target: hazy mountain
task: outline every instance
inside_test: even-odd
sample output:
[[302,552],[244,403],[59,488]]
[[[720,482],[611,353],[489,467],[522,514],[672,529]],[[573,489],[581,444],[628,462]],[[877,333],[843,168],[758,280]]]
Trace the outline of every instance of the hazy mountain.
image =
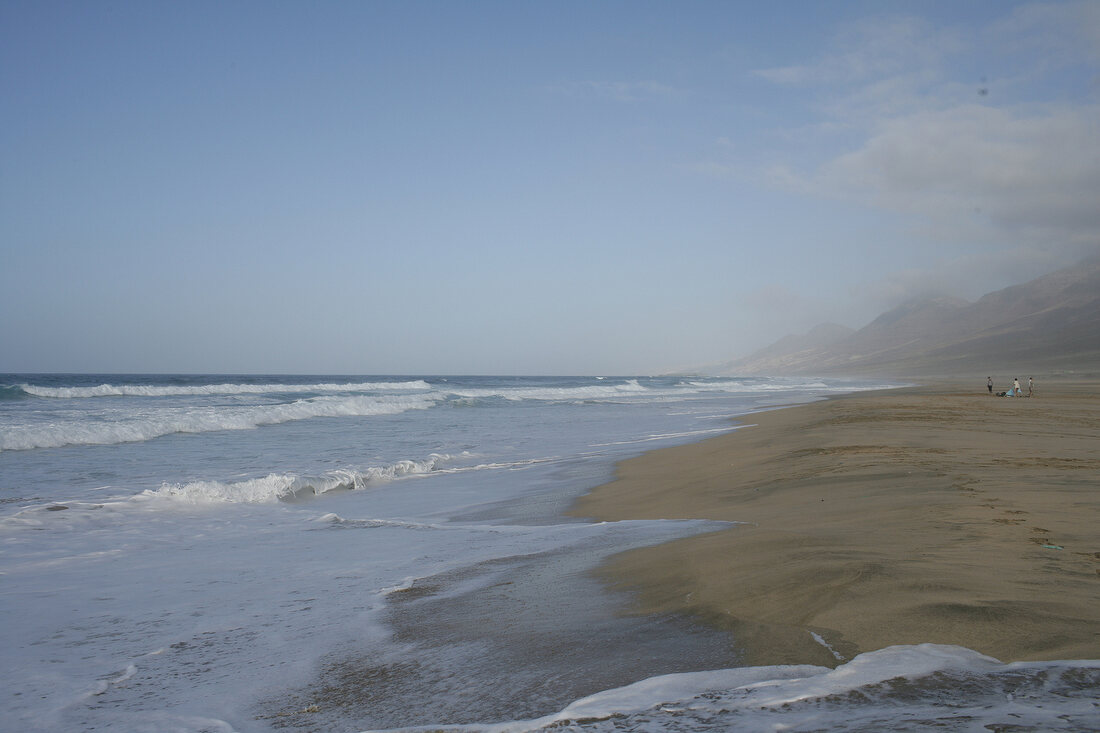
[[801,366],[819,362],[827,356],[829,347],[850,337],[855,333],[854,329],[834,323],[823,323],[817,325],[806,334],[785,336],[773,344],[756,352],[747,358],[716,365],[711,371],[718,374],[763,374],[796,373]]
[[822,324],[803,336],[789,336],[747,357],[721,365],[716,374],[891,374],[896,376],[988,372],[996,374],[1044,370],[1097,371],[1100,367],[1100,260],[1094,260],[989,294],[972,303],[956,298],[934,298],[908,302],[883,314],[856,332],[834,324]]

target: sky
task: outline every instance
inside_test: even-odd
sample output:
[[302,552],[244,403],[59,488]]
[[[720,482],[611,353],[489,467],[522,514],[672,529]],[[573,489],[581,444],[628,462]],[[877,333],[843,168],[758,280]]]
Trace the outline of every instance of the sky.
[[1100,251],[1100,2],[1080,2],[643,2],[109,2],[0,1],[0,372],[399,374],[651,374],[729,360],[828,320],[856,328],[908,299],[944,294],[968,299],[1070,265]]

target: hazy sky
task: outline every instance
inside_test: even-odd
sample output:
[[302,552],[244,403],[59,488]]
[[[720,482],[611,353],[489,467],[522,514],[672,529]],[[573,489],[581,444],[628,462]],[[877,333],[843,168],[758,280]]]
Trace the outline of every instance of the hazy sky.
[[904,299],[939,291],[970,298],[1072,263],[1098,249],[1100,230],[1100,2],[570,2],[62,2],[0,0],[0,371],[620,374],[649,373],[729,359],[828,319],[857,328]]

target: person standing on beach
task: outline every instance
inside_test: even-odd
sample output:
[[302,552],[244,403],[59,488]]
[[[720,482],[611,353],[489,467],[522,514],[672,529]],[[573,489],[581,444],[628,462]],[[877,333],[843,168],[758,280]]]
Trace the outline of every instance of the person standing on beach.
[[987,385],[988,391],[991,395],[992,394],[993,390],[993,382],[991,376],[987,378]]
[[1032,395],[1033,391],[1033,379],[1030,375],[1028,378],[1028,395],[1029,399]]
[[1020,396],[1021,392],[1021,388],[1020,383],[1018,378],[1014,378],[1013,383],[1014,396]]

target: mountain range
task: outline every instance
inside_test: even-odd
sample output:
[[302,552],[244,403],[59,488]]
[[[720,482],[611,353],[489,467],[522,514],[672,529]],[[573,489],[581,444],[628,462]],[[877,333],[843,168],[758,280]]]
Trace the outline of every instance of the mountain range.
[[708,373],[727,375],[780,374],[928,376],[958,374],[1093,373],[1100,372],[1100,259],[1090,259],[1076,266],[1054,272],[1024,283],[990,293],[973,302],[945,296],[911,301],[886,312],[858,331],[832,323],[820,324],[801,336],[790,335],[751,355],[705,369]]

